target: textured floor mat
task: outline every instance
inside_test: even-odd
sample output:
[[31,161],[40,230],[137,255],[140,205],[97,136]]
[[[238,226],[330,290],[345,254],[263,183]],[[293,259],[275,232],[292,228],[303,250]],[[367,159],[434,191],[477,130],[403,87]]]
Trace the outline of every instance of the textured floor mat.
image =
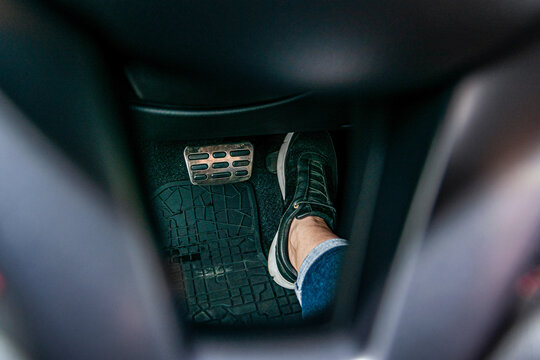
[[258,225],[258,219],[254,193],[250,183],[241,183],[211,186],[194,186],[188,181],[179,181],[166,184],[155,192],[153,199],[164,234],[163,248],[172,266],[177,268],[174,288],[183,293],[189,315],[194,322],[233,324],[293,321],[299,321],[301,310],[293,292],[285,290],[274,283],[268,274],[266,259],[262,251]]

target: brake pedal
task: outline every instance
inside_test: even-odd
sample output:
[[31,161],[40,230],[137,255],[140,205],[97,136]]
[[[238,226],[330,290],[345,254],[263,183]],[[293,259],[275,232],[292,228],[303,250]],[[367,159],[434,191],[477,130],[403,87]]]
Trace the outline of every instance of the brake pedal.
[[214,185],[239,182],[248,180],[251,176],[252,170],[254,149],[252,144],[248,142],[203,146],[187,146],[184,150],[184,156],[191,183],[195,185]]

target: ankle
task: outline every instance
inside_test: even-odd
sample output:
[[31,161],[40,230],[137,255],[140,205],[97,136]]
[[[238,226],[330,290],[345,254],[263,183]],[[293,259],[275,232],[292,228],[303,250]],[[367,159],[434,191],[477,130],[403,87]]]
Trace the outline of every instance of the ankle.
[[306,232],[316,230],[329,231],[328,225],[326,223],[322,218],[314,216],[308,216],[301,219],[294,218],[291,224],[289,232],[289,242],[294,246],[296,246]]
[[293,219],[289,230],[288,247],[289,259],[294,268],[298,271],[303,261],[310,251],[318,245],[323,242],[337,237],[330,229],[326,223],[321,217],[309,216],[302,219]]

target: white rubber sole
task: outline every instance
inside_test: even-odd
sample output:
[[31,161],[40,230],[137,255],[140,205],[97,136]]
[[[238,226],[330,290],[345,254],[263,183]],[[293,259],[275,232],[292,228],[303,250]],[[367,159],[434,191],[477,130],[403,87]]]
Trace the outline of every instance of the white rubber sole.
[[[276,233],[270,248],[268,258],[268,266],[269,272],[275,282],[282,287],[289,289],[295,289],[295,284],[288,281],[282,276],[278,269],[276,257],[276,250],[278,233]],[[286,136],[282,144],[278,154],[277,165],[277,171],[278,181],[282,195],[282,198],[285,199],[285,161],[290,142],[294,133],[290,131]]]
[[290,289],[295,289],[295,284],[288,281],[284,278],[279,271],[277,265],[276,256],[277,232],[272,243],[269,251],[268,262],[268,269],[270,274],[275,282],[279,285],[285,288]]
[[286,136],[281,146],[280,150],[278,154],[277,163],[277,171],[278,181],[282,195],[283,200],[285,200],[285,188],[286,184],[285,173],[285,161],[290,142],[295,132],[289,132]]

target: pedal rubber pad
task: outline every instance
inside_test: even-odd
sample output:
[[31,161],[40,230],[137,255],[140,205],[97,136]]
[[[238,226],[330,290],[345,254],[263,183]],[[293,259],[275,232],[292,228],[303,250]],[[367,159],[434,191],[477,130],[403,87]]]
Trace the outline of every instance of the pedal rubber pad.
[[184,156],[191,183],[195,185],[214,185],[239,182],[248,180],[251,176],[253,161],[253,145],[248,142],[202,146],[187,146],[184,151]]

